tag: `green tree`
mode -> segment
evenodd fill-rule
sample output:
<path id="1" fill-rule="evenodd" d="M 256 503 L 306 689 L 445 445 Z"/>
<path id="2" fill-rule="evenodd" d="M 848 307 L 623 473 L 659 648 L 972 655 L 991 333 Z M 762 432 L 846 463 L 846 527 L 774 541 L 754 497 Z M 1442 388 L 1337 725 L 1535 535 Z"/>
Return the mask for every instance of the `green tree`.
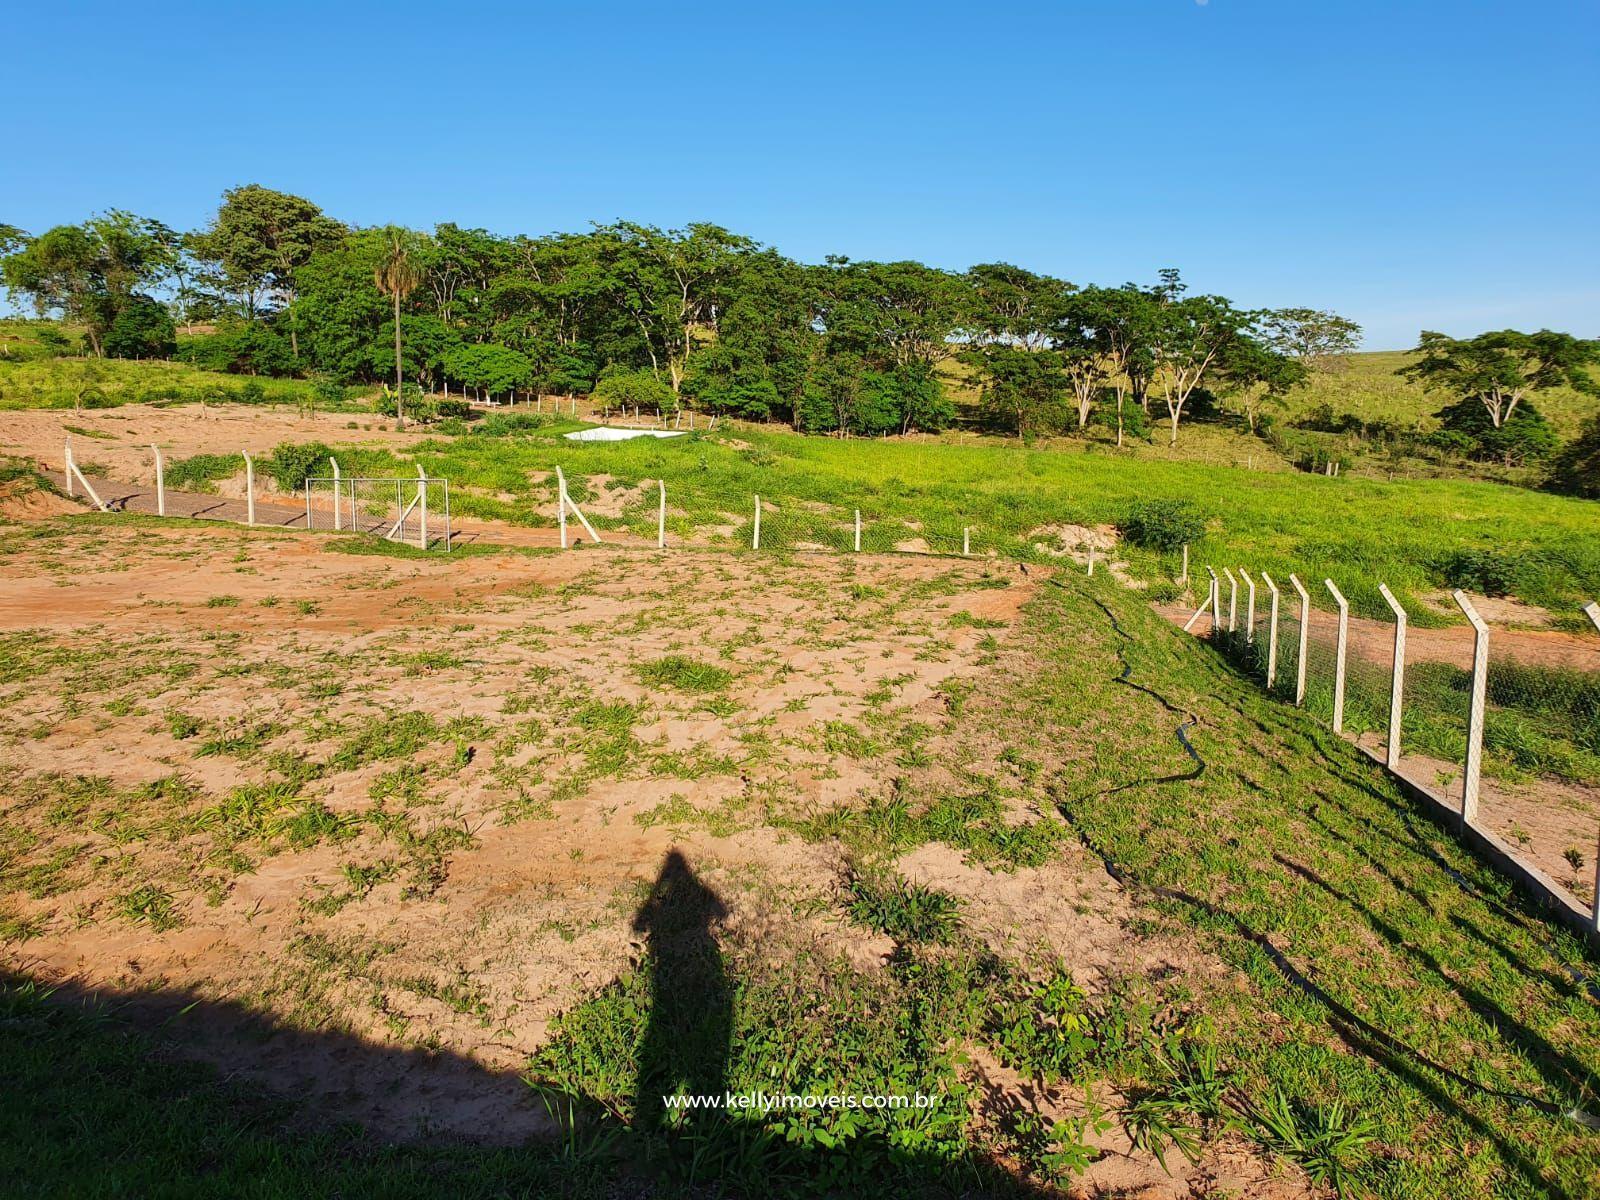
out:
<path id="1" fill-rule="evenodd" d="M 175 326 L 171 314 L 164 305 L 146 295 L 134 294 L 120 308 L 107 329 L 103 346 L 106 357 L 116 358 L 169 358 L 176 348 Z"/>
<path id="2" fill-rule="evenodd" d="M 171 268 L 171 252 L 152 231 L 152 223 L 117 209 L 78 225 L 60 225 L 23 244 L 0 261 L 0 277 L 11 292 L 29 296 L 40 315 L 52 312 L 83 324 L 95 356 L 104 356 L 104 338 L 119 314 L 142 289 L 158 287 Z"/>
<path id="3" fill-rule="evenodd" d="M 532 362 L 520 352 L 495 344 L 467 344 L 450 350 L 443 356 L 443 367 L 449 377 L 459 380 L 470 387 L 483 389 L 490 396 L 529 385 L 533 375 Z"/>
<path id="4" fill-rule="evenodd" d="M 1153 323 L 1152 349 L 1169 422 L 1169 445 L 1175 446 L 1185 405 L 1231 343 L 1248 324 L 1252 315 L 1236 309 L 1224 298 L 1212 295 L 1187 296 L 1176 270 L 1163 270 L 1160 282 L 1152 292 L 1158 301 Z"/>
<path id="5" fill-rule="evenodd" d="M 1530 334 L 1512 330 L 1486 332 L 1470 339 L 1456 339 L 1437 332 L 1423 331 L 1417 349 L 1420 358 L 1398 372 L 1422 383 L 1424 387 L 1481 403 L 1495 429 L 1504 425 L 1528 396 L 1563 385 L 1591 395 L 1600 390 L 1588 373 L 1588 368 L 1600 361 L 1600 343 L 1546 330 Z"/>
<path id="6" fill-rule="evenodd" d="M 296 296 L 296 272 L 318 252 L 338 242 L 346 232 L 342 224 L 324 215 L 319 207 L 308 200 L 251 183 L 227 190 L 215 218 L 207 229 L 190 237 L 189 248 L 198 256 L 217 265 L 227 288 L 242 298 L 247 318 L 254 319 L 265 300 L 273 297 L 288 312 L 291 353 L 298 361 L 299 347 L 294 303 Z"/>
<path id="7" fill-rule="evenodd" d="M 1349 356 L 1359 348 L 1362 330 L 1358 323 L 1332 312 L 1301 307 L 1265 311 L 1258 320 L 1258 337 L 1278 354 L 1301 361 L 1308 369 L 1326 371 L 1342 370 L 1348 365 Z"/>
<path id="8" fill-rule="evenodd" d="M 1218 394 L 1235 402 L 1251 433 L 1256 433 L 1265 408 L 1281 402 L 1288 393 L 1305 382 L 1310 369 L 1305 358 L 1281 353 L 1260 339 L 1242 333 L 1225 344 L 1218 358 L 1215 371 Z"/>
<path id="9" fill-rule="evenodd" d="M 394 359 L 397 425 L 403 429 L 405 421 L 402 398 L 404 391 L 401 314 L 401 302 L 420 286 L 425 278 L 422 256 L 422 239 L 411 231 L 391 226 L 383 231 L 382 252 L 373 269 L 373 282 L 379 293 L 391 300 L 393 309 Z"/>

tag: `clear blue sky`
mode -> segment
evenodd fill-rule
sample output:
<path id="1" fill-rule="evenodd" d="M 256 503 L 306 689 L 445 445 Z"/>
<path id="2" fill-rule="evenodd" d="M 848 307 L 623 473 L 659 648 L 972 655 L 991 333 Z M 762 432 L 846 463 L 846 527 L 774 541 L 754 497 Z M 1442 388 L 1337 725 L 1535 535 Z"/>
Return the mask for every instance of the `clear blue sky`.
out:
<path id="1" fill-rule="evenodd" d="M 1195 287 L 1249 304 L 1330 306 L 1362 321 L 1373 349 L 1409 345 L 1423 326 L 1460 334 L 1513 325 L 1600 335 L 1600 3 L 1449 0 L 1067 0 L 1005 3 L 613 4 L 123 4 L 17 5 L 6 20 L 12 90 L 0 153 L 0 219 L 33 231 L 118 206 L 189 228 L 205 222 L 224 187 L 252 181 L 306 195 L 353 224 L 458 222 L 504 233 L 561 231 L 620 216 L 665 225 L 712 219 L 799 257 L 915 258 L 951 268 L 1004 259 L 1081 282 L 1143 281 L 1176 264 Z"/>

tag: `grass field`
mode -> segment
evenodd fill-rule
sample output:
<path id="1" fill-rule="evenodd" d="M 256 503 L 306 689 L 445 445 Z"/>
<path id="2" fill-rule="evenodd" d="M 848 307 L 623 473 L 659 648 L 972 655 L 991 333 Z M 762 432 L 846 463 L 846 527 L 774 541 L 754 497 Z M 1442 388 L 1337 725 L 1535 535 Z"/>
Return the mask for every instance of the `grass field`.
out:
<path id="1" fill-rule="evenodd" d="M 1597 960 L 1417 813 L 1352 747 L 1261 693 L 1111 580 L 913 556 L 746 556 L 714 551 L 351 555 L 333 538 L 97 515 L 12 523 L 0 535 L 8 570 L 0 585 L 0 932 L 10 975 L 0 1007 L 0 1172 L 30 1194 L 316 1195 L 691 1194 L 715 1181 L 739 1194 L 1075 1194 L 1581 1197 L 1593 1195 L 1600 1144 L 1569 1112 L 1600 1108 Z M 940 1095 L 921 1112 L 668 1113 L 659 1095 L 720 1090 Z M 514 1145 L 462 1146 L 487 1131 Z"/>
<path id="2" fill-rule="evenodd" d="M 1208 563 L 1268 571 L 1284 582 L 1292 571 L 1314 584 L 1333 576 L 1361 614 L 1387 615 L 1377 584 L 1386 581 L 1422 621 L 1434 619 L 1415 599 L 1450 584 L 1449 561 L 1462 552 L 1489 551 L 1510 564 L 1516 596 L 1576 618 L 1579 605 L 1600 594 L 1600 549 L 1592 537 L 1594 504 L 1498 484 L 1434 480 L 1379 481 L 1222 467 L 1193 462 L 1155 462 L 1108 452 L 1035 449 L 1004 443 L 950 445 L 923 441 L 838 441 L 751 428 L 724 436 L 590 444 L 565 442 L 560 423 L 521 436 L 436 438 L 418 444 L 414 456 L 431 474 L 451 477 L 463 513 L 543 525 L 554 519 L 549 490 L 532 484 L 560 464 L 571 477 L 602 477 L 613 489 L 665 478 L 671 507 L 686 527 L 748 522 L 753 494 L 806 513 L 811 538 L 819 524 L 842 533 L 858 506 L 865 518 L 918 522 L 947 549 L 959 545 L 961 528 L 973 527 L 975 550 L 1027 557 L 1058 539 L 1043 531 L 1066 525 L 1117 525 L 1139 501 L 1160 498 L 1192 501 L 1209 519 L 1207 536 L 1191 548 L 1193 571 Z M 1178 573 L 1178 559 L 1123 547 L 1134 571 L 1152 582 L 1169 581 Z M 653 532 L 655 498 L 644 489 L 613 523 Z"/>

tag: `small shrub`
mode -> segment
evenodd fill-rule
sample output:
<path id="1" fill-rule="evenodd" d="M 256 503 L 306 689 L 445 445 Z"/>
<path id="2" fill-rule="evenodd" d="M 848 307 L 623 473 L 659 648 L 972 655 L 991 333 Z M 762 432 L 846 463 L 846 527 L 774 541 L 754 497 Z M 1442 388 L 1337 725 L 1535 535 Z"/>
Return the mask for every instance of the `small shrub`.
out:
<path id="1" fill-rule="evenodd" d="M 1166 552 L 1176 551 L 1186 544 L 1200 540 L 1206 532 L 1206 517 L 1194 504 L 1181 500 L 1150 500 L 1136 504 L 1119 525 L 1122 535 L 1130 543 L 1144 548 Z"/>
<path id="2" fill-rule="evenodd" d="M 293 492 L 304 488 L 308 477 L 332 471 L 328 461 L 332 455 L 332 449 L 319 441 L 301 444 L 284 443 L 277 446 L 265 463 L 265 469 L 281 492 Z"/>

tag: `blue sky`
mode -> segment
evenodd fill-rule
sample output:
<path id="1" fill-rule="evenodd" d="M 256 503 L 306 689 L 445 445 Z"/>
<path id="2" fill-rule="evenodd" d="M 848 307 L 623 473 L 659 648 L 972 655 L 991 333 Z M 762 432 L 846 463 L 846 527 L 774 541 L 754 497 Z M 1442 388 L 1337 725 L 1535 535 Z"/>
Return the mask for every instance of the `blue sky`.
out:
<path id="1" fill-rule="evenodd" d="M 1004 259 L 1080 282 L 1144 281 L 1176 264 L 1194 286 L 1252 306 L 1328 306 L 1362 321 L 1373 349 L 1409 345 L 1423 326 L 1460 334 L 1513 325 L 1600 335 L 1600 3 L 1479 3 L 1468 0 L 1059 0 L 1055 3 L 565 4 L 113 4 L 20 5 L 7 19 L 14 87 L 0 157 L 0 219 L 34 231 L 116 206 L 192 228 L 208 219 L 223 188 L 250 181 L 303 194 L 350 223 L 459 224 L 534 234 L 620 217 L 665 225 L 712 219 L 799 257 L 916 258 L 950 268 Z"/>

